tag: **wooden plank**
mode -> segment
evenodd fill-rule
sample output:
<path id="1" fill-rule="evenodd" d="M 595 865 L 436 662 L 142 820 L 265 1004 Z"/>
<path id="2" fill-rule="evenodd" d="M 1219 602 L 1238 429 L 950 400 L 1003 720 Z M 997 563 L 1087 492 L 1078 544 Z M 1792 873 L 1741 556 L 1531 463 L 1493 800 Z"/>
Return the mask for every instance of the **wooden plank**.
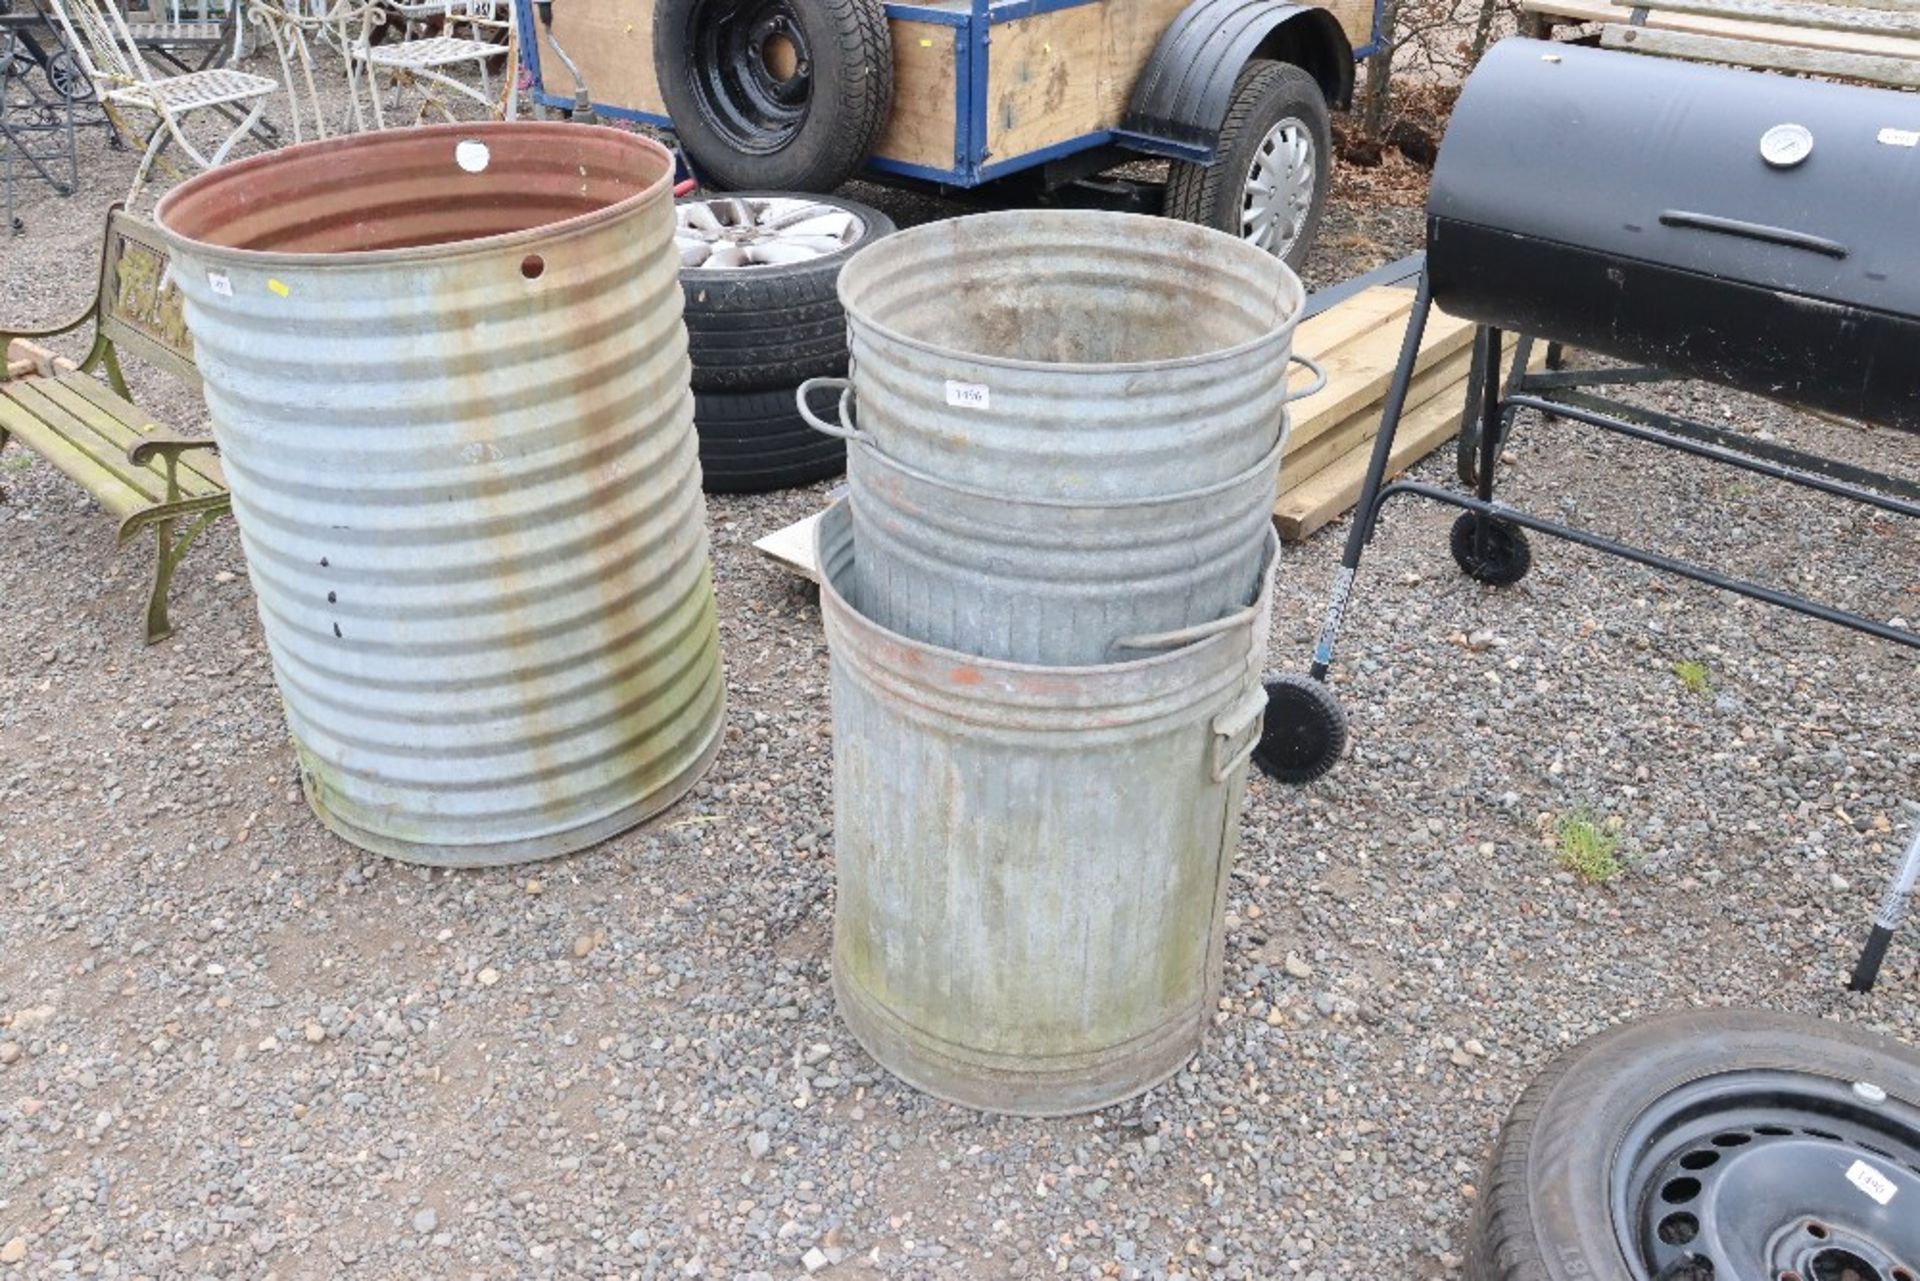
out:
<path id="1" fill-rule="evenodd" d="M 1642 31 L 1672 31 L 1755 41 L 1759 43 L 1920 60 L 1920 41 L 1886 36 L 1835 32 L 1812 28 L 1789 27 L 1699 15 L 1671 13 L 1652 8 Z M 1522 0 L 1522 9 L 1550 20 L 1586 23 L 1618 23 L 1622 10 L 1608 0 Z"/>
<path id="2" fill-rule="evenodd" d="M 89 376 L 76 376 L 60 380 L 59 385 L 64 391 L 84 397 L 103 412 L 115 416 L 134 436 L 145 436 L 156 430 L 167 430 L 130 402 L 124 401 L 110 388 Z M 216 453 L 198 451 L 179 455 L 178 478 L 183 496 L 190 497 L 225 493 L 228 487 Z M 150 462 L 146 468 L 164 478 L 164 465 Z"/>
<path id="3" fill-rule="evenodd" d="M 166 493 L 164 477 L 145 467 L 133 465 L 126 457 L 126 448 L 138 439 L 137 434 L 54 380 L 33 379 L 15 386 L 9 394 L 22 410 L 38 418 L 43 425 L 78 452 L 93 460 L 96 470 L 146 498 L 148 506 L 163 504 Z M 74 479 L 91 491 L 94 486 L 76 475 Z"/>
<path id="4" fill-rule="evenodd" d="M 0 428 L 13 436 L 16 442 L 38 454 L 97 499 L 111 513 L 122 520 L 154 507 L 154 500 L 113 473 L 102 469 L 95 458 L 66 439 L 59 429 L 43 420 L 34 405 L 18 398 L 28 384 L 18 384 L 0 391 Z"/>
<path id="5" fill-rule="evenodd" d="M 1300 403 L 1294 421 L 1293 447 L 1301 448 L 1368 407 L 1377 408 L 1387 390 L 1404 341 L 1404 326 L 1388 326 L 1328 353 L 1323 362 L 1330 376 L 1327 389 Z M 1416 378 L 1471 347 L 1473 325 L 1436 311 L 1429 317 L 1415 367 Z"/>
<path id="6" fill-rule="evenodd" d="M 1852 8 L 1838 5 L 1793 3 L 1780 0 L 1658 0 L 1658 7 L 1663 11 L 1824 30 L 1867 33 L 1909 38 L 1920 36 L 1920 9 L 1907 12 Z M 1612 0 L 1616 7 L 1633 8 L 1631 0 Z"/>
<path id="7" fill-rule="evenodd" d="M 1654 56 L 1853 79 L 1906 89 L 1920 88 L 1920 60 L 1859 53 L 1816 50 L 1766 42 L 1612 25 L 1602 31 L 1602 46 Z"/>
<path id="8" fill-rule="evenodd" d="M 1302 540 L 1356 504 L 1371 456 L 1373 441 L 1371 434 L 1305 484 L 1281 497 L 1275 504 L 1274 523 L 1283 540 L 1293 542 Z M 1462 379 L 1451 388 L 1441 390 L 1417 410 L 1404 416 L 1390 457 L 1388 476 L 1401 472 L 1456 436 L 1466 380 Z"/>
<path id="9" fill-rule="evenodd" d="M 770 560 L 816 583 L 821 581 L 815 557 L 815 531 L 824 513 L 817 513 L 794 524 L 785 527 L 756 541 L 753 546 Z"/>
<path id="10" fill-rule="evenodd" d="M 1390 324 L 1396 334 L 1403 331 L 1406 319 L 1411 313 L 1414 296 L 1411 291 L 1387 286 L 1368 290 L 1301 322 L 1295 332 L 1292 348 L 1300 353 L 1320 359 L 1342 345 Z M 1304 369 L 1296 367 L 1290 381 L 1293 386 L 1304 386 L 1311 378 Z"/>
<path id="11" fill-rule="evenodd" d="M 551 50 L 556 39 L 579 67 L 594 102 L 656 115 L 666 114 L 653 63 L 652 6 L 632 3 L 628 0 L 571 0 L 554 6 L 551 38 L 542 23 L 535 22 L 542 80 L 545 92 L 571 98 L 575 87 L 564 63 Z"/>
<path id="12" fill-rule="evenodd" d="M 1376 398 L 1337 424 L 1330 425 L 1311 440 L 1300 441 L 1296 434 L 1284 458 L 1279 482 L 1282 495 L 1298 487 L 1360 443 L 1371 441 L 1379 426 L 1382 414 L 1381 398 Z M 1457 390 L 1471 367 L 1472 353 L 1470 344 L 1439 359 L 1411 381 L 1405 413 L 1420 408 L 1438 394 Z"/>
<path id="13" fill-rule="evenodd" d="M 894 64 L 894 99 L 890 113 L 872 152 L 877 157 L 944 170 L 956 166 L 956 87 L 959 29 L 939 24 L 897 21 L 891 23 Z"/>
<path id="14" fill-rule="evenodd" d="M 75 362 L 27 339 L 16 338 L 11 341 L 5 354 L 8 378 L 17 378 L 36 374 L 43 377 L 52 377 L 59 373 L 74 372 L 77 368 Z"/>
<path id="15" fill-rule="evenodd" d="M 1100 55 L 1104 37 L 1107 4 L 1083 4 L 994 26 L 988 72 L 988 161 L 1017 156 L 1104 129 L 1118 122 L 1105 116 L 1099 90 Z"/>

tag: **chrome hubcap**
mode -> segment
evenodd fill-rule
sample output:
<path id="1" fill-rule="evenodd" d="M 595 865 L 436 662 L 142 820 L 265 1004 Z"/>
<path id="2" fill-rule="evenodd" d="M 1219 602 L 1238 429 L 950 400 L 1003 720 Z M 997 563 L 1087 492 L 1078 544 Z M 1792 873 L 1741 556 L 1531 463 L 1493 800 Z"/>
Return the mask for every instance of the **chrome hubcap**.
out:
<path id="1" fill-rule="evenodd" d="M 676 206 L 678 223 L 675 239 L 683 267 L 706 270 L 796 264 L 841 252 L 857 243 L 866 232 L 865 220 L 845 209 L 815 201 L 795 198 L 718 197 L 710 199 L 685 201 Z"/>
<path id="2" fill-rule="evenodd" d="M 1316 183 L 1314 138 L 1305 122 L 1291 117 L 1279 120 L 1263 138 L 1247 174 L 1242 199 L 1241 224 L 1243 239 L 1276 256 L 1285 257 L 1294 249 L 1303 234 L 1314 199 Z"/>

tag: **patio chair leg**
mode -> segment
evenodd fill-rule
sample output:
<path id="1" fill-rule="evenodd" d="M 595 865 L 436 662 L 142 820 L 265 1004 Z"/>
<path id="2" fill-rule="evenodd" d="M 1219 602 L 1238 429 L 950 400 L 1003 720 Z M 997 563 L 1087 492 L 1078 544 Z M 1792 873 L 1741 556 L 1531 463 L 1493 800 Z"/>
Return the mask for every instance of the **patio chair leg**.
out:
<path id="1" fill-rule="evenodd" d="M 148 140 L 128 194 L 126 203 L 130 210 L 136 206 L 139 193 L 144 186 L 156 159 L 168 140 L 168 131 L 164 124 L 156 127 Z"/>
<path id="2" fill-rule="evenodd" d="M 252 133 L 255 126 L 265 109 L 267 99 L 263 97 L 255 100 L 255 104 L 244 120 L 217 149 L 205 167 L 209 168 L 218 167 L 237 144 Z"/>

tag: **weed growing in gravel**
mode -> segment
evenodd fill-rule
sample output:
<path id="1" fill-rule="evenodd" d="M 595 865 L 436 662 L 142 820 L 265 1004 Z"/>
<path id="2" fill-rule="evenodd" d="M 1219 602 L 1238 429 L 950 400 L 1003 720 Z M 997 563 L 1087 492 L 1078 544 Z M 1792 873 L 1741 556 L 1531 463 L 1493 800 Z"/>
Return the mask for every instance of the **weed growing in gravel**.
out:
<path id="1" fill-rule="evenodd" d="M 25 470 L 33 464 L 33 456 L 24 452 L 17 451 L 0 458 L 0 473 L 17 473 Z"/>
<path id="2" fill-rule="evenodd" d="M 1619 821 L 1597 822 L 1591 812 L 1583 808 L 1560 816 L 1555 829 L 1561 866 L 1589 883 L 1606 884 L 1626 869 L 1617 853 L 1620 842 L 1616 829 Z"/>
<path id="3" fill-rule="evenodd" d="M 1672 663 L 1672 671 L 1688 691 L 1698 696 L 1705 697 L 1711 693 L 1711 684 L 1708 669 L 1705 664 L 1692 660 L 1683 660 Z"/>

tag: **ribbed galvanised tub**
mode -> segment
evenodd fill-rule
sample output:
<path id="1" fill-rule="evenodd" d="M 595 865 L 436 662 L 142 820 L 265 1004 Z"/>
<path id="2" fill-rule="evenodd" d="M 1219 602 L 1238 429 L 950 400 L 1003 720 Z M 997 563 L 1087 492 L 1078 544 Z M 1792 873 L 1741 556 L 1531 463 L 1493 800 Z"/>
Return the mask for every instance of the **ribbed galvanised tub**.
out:
<path id="1" fill-rule="evenodd" d="M 905 639 L 876 625 L 859 610 L 852 525 L 845 501 L 828 511 L 816 534 L 832 680 L 837 887 L 832 978 L 839 1010 L 858 1040 L 887 1069 L 930 1094 L 991 1111 L 1044 1115 L 1091 1110 L 1142 1092 L 1175 1072 L 1198 1048 L 1222 981 L 1222 919 L 1249 754 L 1258 737 L 1275 539 L 1269 530 L 1259 600 L 1212 637 L 1136 661 L 1097 668 L 1045 667 L 989 661 Z"/>
<path id="2" fill-rule="evenodd" d="M 326 825 L 357 845 L 413 862 L 475 866 L 556 855 L 591 844 L 672 804 L 707 768 L 720 742 L 724 697 L 690 394 L 666 150 L 616 130 L 532 123 L 437 127 L 366 135 L 288 149 L 207 172 L 159 202 L 260 613 L 310 802 Z"/>
<path id="3" fill-rule="evenodd" d="M 1263 562 L 1285 432 L 1280 443 L 1239 475 L 1196 491 L 1144 501 L 1022 500 L 935 479 L 858 443 L 848 453 L 852 524 L 859 551 L 855 572 L 866 618 L 901 636 L 984 658 L 1043 665 L 1097 665 L 1140 656 L 1132 639 L 1213 622 L 1243 607 L 1253 596 Z"/>
<path id="4" fill-rule="evenodd" d="M 1291 338 L 1305 301 L 1300 280 L 1285 264 L 1241 240 L 1210 229 L 1166 219 L 1107 212 L 1040 210 L 975 215 L 921 226 L 878 241 L 850 259 L 837 284 L 849 321 L 852 384 L 858 432 L 890 457 L 929 476 L 1018 499 L 1124 500 L 1193 492 L 1246 472 L 1275 447 L 1281 432 Z"/>

